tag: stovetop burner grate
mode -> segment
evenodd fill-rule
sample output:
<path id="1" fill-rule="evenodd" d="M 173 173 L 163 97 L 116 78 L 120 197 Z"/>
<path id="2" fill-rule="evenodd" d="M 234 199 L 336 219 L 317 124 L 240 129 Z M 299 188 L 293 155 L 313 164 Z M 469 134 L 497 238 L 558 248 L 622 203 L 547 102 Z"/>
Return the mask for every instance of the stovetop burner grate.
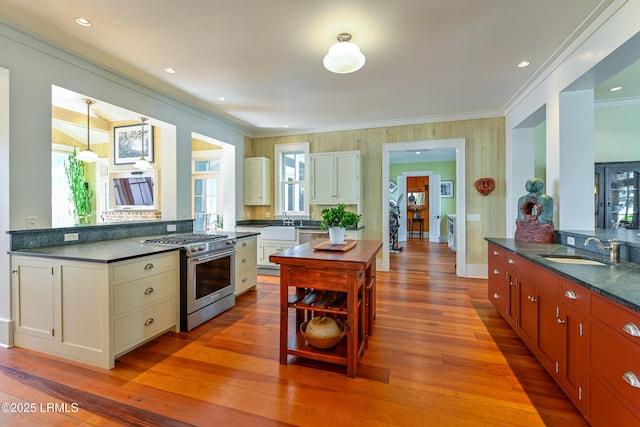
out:
<path id="1" fill-rule="evenodd" d="M 188 234 L 186 235 L 182 235 L 163 237 L 152 239 L 148 239 L 143 242 L 147 243 L 166 244 L 185 245 L 183 244 L 198 243 L 219 240 L 228 238 L 228 235 L 218 234 Z"/>

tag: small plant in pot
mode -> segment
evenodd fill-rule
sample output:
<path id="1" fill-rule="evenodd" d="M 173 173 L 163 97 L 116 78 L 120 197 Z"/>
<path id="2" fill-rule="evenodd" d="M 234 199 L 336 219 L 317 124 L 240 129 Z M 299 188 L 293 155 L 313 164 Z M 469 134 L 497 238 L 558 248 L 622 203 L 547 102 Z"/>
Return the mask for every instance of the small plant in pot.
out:
<path id="1" fill-rule="evenodd" d="M 321 227 L 323 229 L 329 230 L 329 237 L 332 244 L 344 244 L 345 229 L 349 227 L 356 227 L 362 216 L 346 210 L 346 206 L 343 204 L 338 204 L 338 207 L 326 208 L 321 211 L 322 218 Z"/>

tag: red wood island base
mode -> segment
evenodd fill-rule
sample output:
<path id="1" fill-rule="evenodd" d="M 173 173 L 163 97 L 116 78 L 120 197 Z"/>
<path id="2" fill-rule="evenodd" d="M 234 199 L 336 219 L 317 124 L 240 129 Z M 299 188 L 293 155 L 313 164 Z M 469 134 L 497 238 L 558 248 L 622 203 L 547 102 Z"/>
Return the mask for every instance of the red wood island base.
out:
<path id="1" fill-rule="evenodd" d="M 345 365 L 347 376 L 356 378 L 358 359 L 363 354 L 372 331 L 371 323 L 375 315 L 375 288 L 376 256 L 382 245 L 382 241 L 359 240 L 354 247 L 346 251 L 330 251 L 313 249 L 324 241 L 316 239 L 312 243 L 306 243 L 269 256 L 270 261 L 280 265 L 280 364 L 286 364 L 289 355 L 325 362 Z M 323 315 L 344 319 L 348 329 L 345 337 L 336 347 L 329 349 L 318 349 L 309 345 L 300 332 L 300 326 L 305 320 Z M 342 293 L 346 294 L 346 302 L 345 306 L 306 304 L 302 301 L 289 302 L 290 287 L 293 292 L 305 293 L 333 293 L 338 296 Z M 295 311 L 295 329 L 289 332 L 289 314 L 291 310 Z"/>

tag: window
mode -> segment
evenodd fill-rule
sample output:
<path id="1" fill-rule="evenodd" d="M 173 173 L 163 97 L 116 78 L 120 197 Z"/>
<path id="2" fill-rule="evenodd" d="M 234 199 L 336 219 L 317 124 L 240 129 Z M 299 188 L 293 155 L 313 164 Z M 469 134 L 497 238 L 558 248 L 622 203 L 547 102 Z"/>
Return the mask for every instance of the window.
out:
<path id="1" fill-rule="evenodd" d="M 279 214 L 285 213 L 297 215 L 307 215 L 309 203 L 306 196 L 307 180 L 307 176 L 306 169 L 308 164 L 309 152 L 309 143 L 299 143 L 297 144 L 279 144 L 275 146 L 275 161 L 276 195 L 277 210 Z"/>
<path id="2" fill-rule="evenodd" d="M 75 209 L 70 197 L 70 191 L 66 174 L 65 175 L 64 165 L 68 160 L 69 155 L 72 153 L 73 147 L 67 146 L 61 146 L 55 145 L 52 151 L 52 227 L 60 227 L 73 226 L 75 222 L 74 217 Z"/>
<path id="3" fill-rule="evenodd" d="M 194 231 L 209 231 L 221 228 L 222 216 L 221 173 L 221 163 L 219 159 L 207 158 L 199 158 L 193 160 L 192 175 L 193 203 Z M 211 157 L 217 156 L 212 153 Z"/>

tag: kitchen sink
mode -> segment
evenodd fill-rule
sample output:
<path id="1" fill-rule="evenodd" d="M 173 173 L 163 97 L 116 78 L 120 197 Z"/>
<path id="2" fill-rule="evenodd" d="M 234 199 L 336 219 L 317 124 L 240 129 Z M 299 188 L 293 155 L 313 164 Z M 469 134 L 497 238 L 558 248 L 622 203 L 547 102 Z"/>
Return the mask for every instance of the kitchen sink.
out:
<path id="1" fill-rule="evenodd" d="M 553 262 L 569 264 L 586 265 L 590 265 L 605 266 L 609 264 L 602 262 L 596 260 L 581 256 L 577 255 L 540 255 L 545 259 Z"/>
<path id="2" fill-rule="evenodd" d="M 261 229 L 261 239 L 266 240 L 272 240 L 295 241 L 297 238 L 297 232 L 295 226 L 266 226 Z"/>

